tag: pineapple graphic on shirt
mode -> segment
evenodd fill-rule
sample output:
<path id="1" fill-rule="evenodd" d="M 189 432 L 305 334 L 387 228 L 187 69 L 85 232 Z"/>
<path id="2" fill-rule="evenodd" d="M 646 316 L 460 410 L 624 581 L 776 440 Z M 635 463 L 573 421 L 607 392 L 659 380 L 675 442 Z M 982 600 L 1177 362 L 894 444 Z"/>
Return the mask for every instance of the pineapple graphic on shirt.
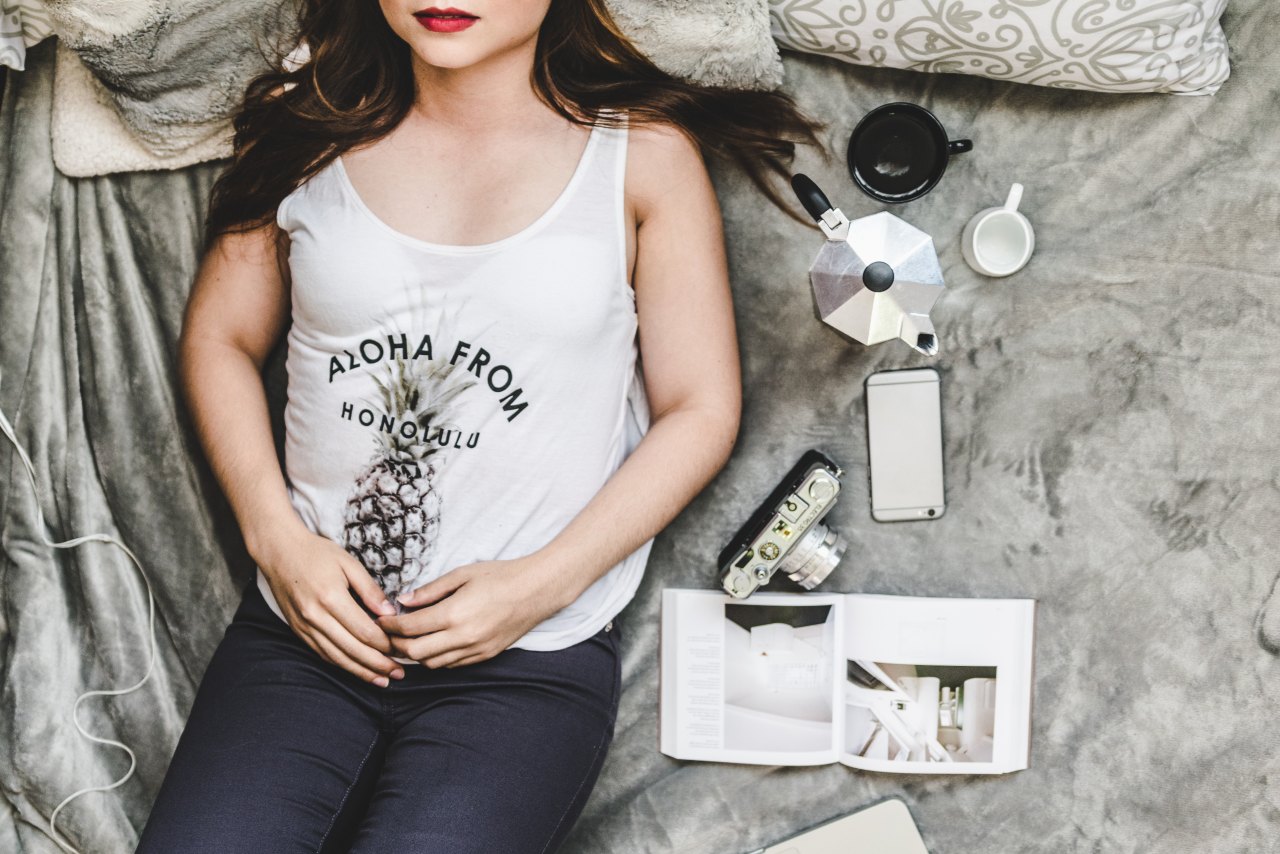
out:
<path id="1" fill-rule="evenodd" d="M 369 374 L 377 390 L 377 400 L 368 401 L 379 425 L 383 416 L 389 416 L 396 428 L 389 432 L 375 428 L 375 450 L 367 465 L 358 473 L 343 507 L 343 546 L 369 570 L 393 605 L 400 610 L 396 597 L 419 586 L 439 534 L 442 501 L 435 482 L 449 452 L 434 439 L 451 427 L 452 406 L 459 395 L 476 383 L 461 364 L 452 364 L 438 353 L 434 359 L 391 359 Z M 403 426 L 411 423 L 417 426 L 407 438 Z"/>

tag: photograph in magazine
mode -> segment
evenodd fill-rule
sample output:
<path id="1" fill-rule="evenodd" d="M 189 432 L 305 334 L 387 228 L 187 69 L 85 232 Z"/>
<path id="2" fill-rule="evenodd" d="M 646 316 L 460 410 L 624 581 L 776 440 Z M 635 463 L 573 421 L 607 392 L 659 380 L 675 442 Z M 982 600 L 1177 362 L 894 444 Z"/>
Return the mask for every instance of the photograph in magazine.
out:
<path id="1" fill-rule="evenodd" d="M 725 633 L 724 748 L 728 750 L 759 751 L 825 751 L 830 749 L 833 723 L 833 699 L 830 680 L 835 638 L 833 606 L 829 605 L 764 605 L 729 603 L 724 606 Z"/>
<path id="2" fill-rule="evenodd" d="M 845 753 L 857 757 L 898 762 L 940 762 L 991 763 L 994 757 L 997 679 L 997 667 L 902 664 L 848 660 L 845 705 Z"/>

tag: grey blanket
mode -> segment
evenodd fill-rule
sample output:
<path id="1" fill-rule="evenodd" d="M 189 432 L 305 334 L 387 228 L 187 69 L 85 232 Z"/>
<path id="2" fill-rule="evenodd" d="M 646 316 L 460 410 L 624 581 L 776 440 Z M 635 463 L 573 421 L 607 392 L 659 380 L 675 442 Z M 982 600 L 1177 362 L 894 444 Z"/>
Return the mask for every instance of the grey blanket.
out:
<path id="1" fill-rule="evenodd" d="M 1235 58 L 1233 77 L 1214 98 L 1095 95 L 863 68 L 787 54 L 785 89 L 830 122 L 831 163 L 805 151 L 798 161 L 851 216 L 877 209 L 854 190 L 840 162 L 848 132 L 865 109 L 896 98 L 929 104 L 953 132 L 975 140 L 931 195 L 896 212 L 935 236 L 949 287 L 934 314 L 941 341 L 949 512 L 938 521 L 879 526 L 868 519 L 862 381 L 871 370 L 927 363 L 896 342 L 864 350 L 817 322 L 804 275 L 820 237 L 766 207 L 740 177 L 716 166 L 737 306 L 746 395 L 742 434 L 730 465 L 656 542 L 643 587 L 622 616 L 625 686 L 613 749 L 566 852 L 742 852 L 891 793 L 905 796 L 934 852 L 1264 852 L 1280 833 L 1280 602 L 1273 601 L 1280 553 L 1274 517 L 1280 484 L 1280 436 L 1274 428 L 1280 391 L 1280 268 L 1275 249 L 1280 209 L 1278 6 L 1265 0 L 1240 0 L 1224 19 Z M 86 703 L 85 722 L 138 748 L 139 773 L 118 791 L 83 798 L 64 815 L 68 832 L 85 852 L 127 852 L 145 818 L 202 672 L 250 567 L 191 431 L 174 380 L 174 347 L 209 188 L 219 165 L 70 181 L 52 171 L 48 139 L 52 44 L 36 47 L 0 111 L 0 401 L 35 460 L 52 537 L 114 529 L 137 553 L 157 585 L 160 656 L 153 681 L 129 698 Z M 1033 596 L 1040 601 L 1030 770 L 999 778 L 929 778 L 857 773 L 840 766 L 793 769 L 676 762 L 657 752 L 657 611 L 661 588 L 710 586 L 716 551 L 790 463 L 809 446 L 822 447 L 847 468 L 847 490 L 831 521 L 855 543 L 828 585 L 835 590 L 962 596 Z M 109 782 L 128 764 L 121 753 L 83 741 L 71 726 L 70 703 L 84 687 L 130 684 L 144 668 L 145 604 L 126 558 L 106 544 L 55 552 L 33 543 L 34 502 L 15 454 L 3 444 L 0 780 L 7 816 L 0 820 L 0 851 L 55 852 L 45 830 L 52 806 L 80 785 Z M 963 264 L 956 240 L 969 214 L 1002 198 L 1012 180 L 1026 184 L 1024 210 L 1038 229 L 1038 250 L 1027 270 L 1007 280 L 981 279 Z M 268 370 L 275 412 L 283 403 L 279 357 Z"/>

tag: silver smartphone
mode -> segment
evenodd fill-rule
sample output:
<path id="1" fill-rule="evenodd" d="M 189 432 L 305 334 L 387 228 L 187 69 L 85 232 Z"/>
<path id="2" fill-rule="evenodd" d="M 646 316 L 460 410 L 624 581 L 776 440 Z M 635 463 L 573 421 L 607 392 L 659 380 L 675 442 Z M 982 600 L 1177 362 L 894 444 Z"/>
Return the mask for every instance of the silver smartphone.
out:
<path id="1" fill-rule="evenodd" d="M 872 515 L 875 520 L 884 522 L 934 519 L 943 515 L 945 509 L 940 384 L 939 373 L 931 368 L 876 372 L 867 378 L 865 395 L 867 416 Z"/>

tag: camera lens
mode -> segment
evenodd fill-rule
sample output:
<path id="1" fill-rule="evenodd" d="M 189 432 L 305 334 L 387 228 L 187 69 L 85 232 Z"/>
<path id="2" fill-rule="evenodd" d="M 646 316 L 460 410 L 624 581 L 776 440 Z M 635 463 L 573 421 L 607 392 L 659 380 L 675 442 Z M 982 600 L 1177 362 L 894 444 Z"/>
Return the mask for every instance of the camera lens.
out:
<path id="1" fill-rule="evenodd" d="M 809 530 L 783 560 L 779 568 L 787 572 L 790 578 L 806 589 L 813 589 L 823 582 L 839 563 L 848 545 L 843 537 L 823 524 L 817 523 Z"/>

